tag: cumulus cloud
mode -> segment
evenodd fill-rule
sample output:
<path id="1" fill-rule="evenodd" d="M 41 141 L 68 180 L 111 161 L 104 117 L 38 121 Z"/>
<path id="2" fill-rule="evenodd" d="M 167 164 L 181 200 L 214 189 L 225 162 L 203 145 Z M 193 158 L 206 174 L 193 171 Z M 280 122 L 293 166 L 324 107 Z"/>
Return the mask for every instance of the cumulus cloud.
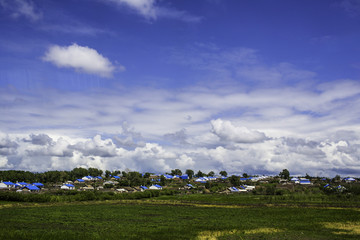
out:
<path id="1" fill-rule="evenodd" d="M 12 18 L 18 18 L 22 16 L 32 21 L 36 21 L 42 18 L 42 12 L 36 8 L 35 4 L 30 0 L 0 0 L 0 6 L 1 6 L 6 10 L 10 12 Z"/>
<path id="2" fill-rule="evenodd" d="M 24 139 L 24 141 L 29 141 L 33 144 L 38 145 L 48 145 L 52 143 L 52 138 L 45 134 L 41 134 L 35 135 L 37 134 L 31 134 L 30 136 L 30 140 Z"/>
<path id="3" fill-rule="evenodd" d="M 187 138 L 186 129 L 181 129 L 181 130 L 174 133 L 169 133 L 164 135 L 165 140 L 169 141 L 171 143 L 175 144 L 179 144 L 183 145 L 184 144 L 188 144 L 187 142 Z"/>
<path id="4" fill-rule="evenodd" d="M 117 155 L 116 150 L 116 146 L 112 141 L 111 139 L 102 140 L 100 135 L 96 135 L 93 139 L 85 141 L 86 142 L 79 142 L 74 145 L 71 146 L 71 148 L 80 152 L 85 156 L 90 156 L 90 155 L 94 156 L 107 157 L 112 157 Z"/>
<path id="5" fill-rule="evenodd" d="M 164 173 L 176 168 L 183 169 L 199 169 L 203 171 L 217 171 L 225 170 L 232 174 L 240 174 L 244 172 L 252 174 L 276 174 L 286 167 L 294 175 L 303 175 L 307 173 L 322 176 L 329 176 L 350 171 L 355 172 L 359 167 L 359 153 L 360 139 L 355 139 L 346 141 L 339 139 L 335 141 L 325 139 L 321 141 L 299 138 L 272 138 L 265 141 L 253 143 L 241 143 L 230 148 L 226 146 L 208 147 L 201 147 L 188 145 L 184 148 L 179 148 L 148 142 L 142 146 L 138 146 L 132 149 L 126 149 L 115 145 L 112 139 L 99 135 L 87 139 L 73 138 L 66 138 L 50 136 L 52 140 L 51 144 L 39 144 L 35 142 L 22 140 L 29 139 L 29 136 L 49 136 L 46 134 L 31 134 L 27 136 L 11 135 L 0 137 L 1 146 L 15 147 L 16 151 L 9 155 L 5 152 L 0 152 L 0 169 L 21 169 L 33 171 L 62 170 L 70 170 L 76 167 L 94 167 L 106 170 L 123 170 L 127 168 L 142 172 Z"/>
<path id="6" fill-rule="evenodd" d="M 180 20 L 186 22 L 197 22 L 201 21 L 201 17 L 191 15 L 185 11 L 180 11 L 172 8 L 159 6 L 158 1 L 156 0 L 108 0 L 108 1 L 116 4 L 122 6 L 128 7 L 144 17 L 149 20 L 155 20 L 159 18 L 164 18 Z"/>
<path id="7" fill-rule="evenodd" d="M 122 71 L 126 69 L 122 66 L 116 66 L 107 58 L 98 53 L 95 49 L 90 48 L 86 46 L 80 46 L 75 43 L 69 46 L 61 46 L 55 45 L 50 47 L 43 57 L 43 60 L 52 63 L 58 67 L 72 68 L 78 71 L 86 73 L 98 75 L 102 77 L 111 77 L 115 71 Z"/>
<path id="8" fill-rule="evenodd" d="M 195 161 L 190 157 L 185 154 L 183 154 L 176 159 L 176 163 L 179 168 L 184 170 L 193 168 L 195 164 Z"/>
<path id="9" fill-rule="evenodd" d="M 0 154 L 3 158 L 3 165 L 12 166 L 16 169 L 38 170 L 65 170 L 80 166 L 86 167 L 95 166 L 111 170 L 128 168 L 139 171 L 165 172 L 169 169 L 181 168 L 185 169 L 190 168 L 206 171 L 216 171 L 225 170 L 231 173 L 277 174 L 286 167 L 293 174 L 333 175 L 357 170 L 360 165 L 359 153 L 360 129 L 358 118 L 360 111 L 360 86 L 356 81 L 340 80 L 325 84 L 315 85 L 311 88 L 296 87 L 244 90 L 235 86 L 216 89 L 204 87 L 188 88 L 183 91 L 177 91 L 153 89 L 116 89 L 78 93 L 49 92 L 43 91 L 36 95 L 21 91 L 7 91 L 0 89 L 1 115 L 0 123 L 1 131 L 9 134 L 0 135 Z"/>
<path id="10" fill-rule="evenodd" d="M 0 140 L 0 155 L 5 155 L 3 156 L 12 155 L 16 154 L 17 149 L 19 145 L 19 144 L 14 141 L 11 140 L 7 137 L 1 137 Z"/>
<path id="11" fill-rule="evenodd" d="M 6 156 L 1 156 L 0 154 L 0 168 L 1 170 L 10 169 L 14 167 L 14 165 L 12 164 L 8 164 L 8 160 Z"/>
<path id="12" fill-rule="evenodd" d="M 224 121 L 221 119 L 211 120 L 212 129 L 213 133 L 217 135 L 221 140 L 229 141 L 237 143 L 252 143 L 261 142 L 267 139 L 267 138 L 264 133 L 259 131 L 253 130 L 249 130 L 248 128 L 244 127 L 237 127 L 233 125 L 230 121 Z"/>

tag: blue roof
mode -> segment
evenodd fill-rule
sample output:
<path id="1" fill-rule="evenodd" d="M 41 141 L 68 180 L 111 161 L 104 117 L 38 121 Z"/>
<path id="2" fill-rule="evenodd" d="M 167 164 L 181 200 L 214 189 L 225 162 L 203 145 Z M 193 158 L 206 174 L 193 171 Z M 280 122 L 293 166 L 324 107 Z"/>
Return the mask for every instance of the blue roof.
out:
<path id="1" fill-rule="evenodd" d="M 327 184 L 323 187 L 325 188 L 330 186 L 330 184 Z"/>
<path id="2" fill-rule="evenodd" d="M 76 179 L 76 181 L 81 182 L 85 182 L 85 180 L 81 179 Z"/>
<path id="3" fill-rule="evenodd" d="M 26 185 L 28 186 L 23 187 L 28 189 L 31 190 L 41 190 L 36 186 L 30 185 Z"/>
<path id="4" fill-rule="evenodd" d="M 149 189 L 145 186 L 140 186 L 140 188 L 145 189 L 143 190 Z"/>
<path id="5" fill-rule="evenodd" d="M 157 184 L 156 184 L 153 186 L 160 188 L 161 188 L 163 187 Z"/>
<path id="6" fill-rule="evenodd" d="M 40 185 L 40 187 L 45 185 L 41 184 L 43 183 L 33 183 L 32 185 L 39 187 Z"/>
<path id="7" fill-rule="evenodd" d="M 120 177 L 118 176 L 112 176 L 116 179 L 120 179 Z"/>
<path id="8" fill-rule="evenodd" d="M 65 186 L 72 187 L 76 187 L 74 185 L 70 184 L 65 184 Z"/>
<path id="9" fill-rule="evenodd" d="M 183 175 L 179 178 L 184 179 L 188 179 L 189 178 L 188 175 Z"/>
<path id="10" fill-rule="evenodd" d="M 101 179 L 103 178 L 101 176 L 98 176 L 94 178 Z"/>
<path id="11" fill-rule="evenodd" d="M 24 182 L 18 182 L 19 185 L 26 185 L 24 186 L 29 185 L 28 183 Z"/>
<path id="12" fill-rule="evenodd" d="M 193 188 L 195 187 L 191 184 L 187 184 L 186 186 Z"/>
<path id="13" fill-rule="evenodd" d="M 3 182 L 4 184 L 9 185 L 16 185 L 14 183 L 10 182 Z"/>

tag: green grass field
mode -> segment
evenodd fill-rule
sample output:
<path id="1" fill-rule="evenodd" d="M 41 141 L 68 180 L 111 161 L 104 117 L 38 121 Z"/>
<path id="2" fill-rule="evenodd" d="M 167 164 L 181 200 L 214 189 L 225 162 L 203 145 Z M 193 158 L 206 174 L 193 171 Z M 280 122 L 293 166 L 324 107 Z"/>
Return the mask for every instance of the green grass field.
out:
<path id="1" fill-rule="evenodd" d="M 269 199 L 262 199 L 252 195 L 199 195 L 184 196 L 163 196 L 156 198 L 141 200 L 102 201 L 61 203 L 22 203 L 0 202 L 0 239 L 143 239 L 284 239 L 360 239 L 360 209 L 354 206 L 354 201 L 350 204 L 345 202 L 342 208 L 336 200 L 326 199 L 327 205 L 315 204 L 311 201 L 306 199 L 300 203 L 290 204 L 290 200 L 286 200 L 280 205 L 269 204 Z"/>

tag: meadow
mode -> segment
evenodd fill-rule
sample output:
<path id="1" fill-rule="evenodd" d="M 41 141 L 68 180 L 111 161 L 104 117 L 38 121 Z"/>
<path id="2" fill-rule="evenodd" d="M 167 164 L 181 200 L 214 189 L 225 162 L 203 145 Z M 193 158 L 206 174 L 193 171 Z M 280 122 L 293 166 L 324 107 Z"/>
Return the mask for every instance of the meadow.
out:
<path id="1" fill-rule="evenodd" d="M 194 194 L 190 195 L 162 195 L 157 197 L 137 200 L 133 199 L 71 202 L 53 202 L 37 203 L 4 201 L 0 202 L 0 239 L 147 239 L 292 239 L 360 239 L 360 217 L 358 198 L 341 199 L 332 196 L 320 195 L 272 196 L 259 196 L 248 194 Z"/>

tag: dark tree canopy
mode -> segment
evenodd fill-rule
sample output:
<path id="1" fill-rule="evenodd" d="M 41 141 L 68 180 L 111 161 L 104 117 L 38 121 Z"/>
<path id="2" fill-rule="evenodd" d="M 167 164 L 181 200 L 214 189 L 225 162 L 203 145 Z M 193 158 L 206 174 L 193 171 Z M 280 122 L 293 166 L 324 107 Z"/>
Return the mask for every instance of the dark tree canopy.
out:
<path id="1" fill-rule="evenodd" d="M 194 171 L 190 169 L 187 169 L 185 173 L 187 174 L 190 179 L 192 179 L 192 178 L 194 175 Z"/>
<path id="2" fill-rule="evenodd" d="M 283 179 L 289 179 L 290 177 L 290 173 L 287 169 L 283 169 L 282 172 L 279 173 L 279 177 Z"/>
<path id="3" fill-rule="evenodd" d="M 220 171 L 219 174 L 222 176 L 227 177 L 227 175 L 228 175 L 226 171 L 222 170 L 224 171 Z"/>

